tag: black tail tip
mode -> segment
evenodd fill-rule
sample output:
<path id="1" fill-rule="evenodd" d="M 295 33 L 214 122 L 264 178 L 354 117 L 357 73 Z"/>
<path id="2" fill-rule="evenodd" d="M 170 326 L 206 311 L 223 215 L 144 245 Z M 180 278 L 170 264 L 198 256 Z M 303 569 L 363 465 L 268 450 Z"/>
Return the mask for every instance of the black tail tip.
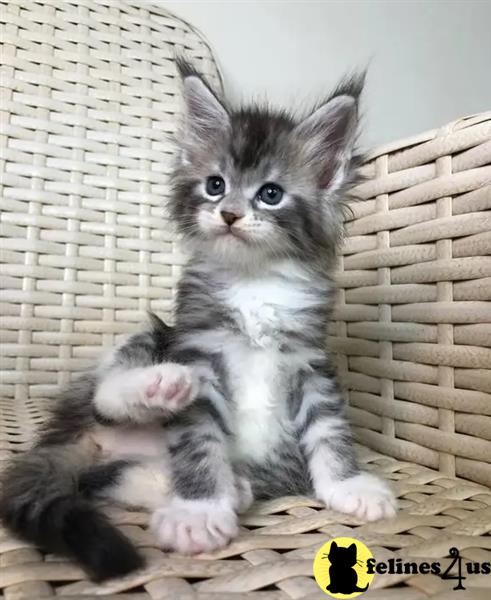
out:
<path id="1" fill-rule="evenodd" d="M 128 538 L 109 522 L 107 518 L 90 507 L 78 506 L 65 516 L 63 535 L 65 542 L 70 554 L 81 564 L 94 581 L 103 581 L 111 578 L 124 576 L 144 566 L 144 560 Z"/>
<path id="2" fill-rule="evenodd" d="M 110 579 L 127 575 L 132 572 L 144 567 L 145 563 L 144 559 L 132 545 L 126 539 L 124 544 L 119 543 L 117 547 L 107 548 L 108 547 L 94 549 L 90 564 L 86 564 L 89 576 L 96 582 L 101 582 Z"/>

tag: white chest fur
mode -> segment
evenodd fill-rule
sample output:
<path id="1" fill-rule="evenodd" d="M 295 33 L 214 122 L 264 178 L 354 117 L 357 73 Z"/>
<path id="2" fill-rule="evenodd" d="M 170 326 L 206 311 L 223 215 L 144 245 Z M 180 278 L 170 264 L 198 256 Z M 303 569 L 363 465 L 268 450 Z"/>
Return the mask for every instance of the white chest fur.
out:
<path id="1" fill-rule="evenodd" d="M 280 341 L 279 336 L 283 330 L 294 330 L 297 326 L 295 319 L 295 313 L 301 309 L 310 306 L 315 300 L 309 292 L 307 285 L 304 281 L 292 280 L 275 276 L 233 282 L 224 293 L 224 301 L 233 314 L 240 329 L 248 340 L 251 346 L 264 348 L 277 345 Z"/>
<path id="2" fill-rule="evenodd" d="M 226 289 L 223 300 L 231 311 L 242 334 L 235 339 L 225 351 L 236 412 L 236 451 L 239 457 L 263 460 L 288 432 L 286 399 L 291 357 L 286 357 L 279 348 L 287 332 L 302 327 L 295 315 L 298 311 L 311 305 L 315 300 L 310 293 L 305 280 L 275 275 L 268 278 L 246 280 L 233 283 Z"/>
<path id="3" fill-rule="evenodd" d="M 285 431 L 285 404 L 283 400 L 285 392 L 285 382 L 282 377 L 279 351 L 271 348 L 267 350 L 249 347 L 244 344 L 235 344 L 231 352 L 227 352 L 226 358 L 230 375 L 230 385 L 235 407 L 234 421 L 235 445 L 235 452 L 238 458 L 251 458 L 255 460 L 260 460 L 267 456 L 270 452 L 279 442 Z"/>

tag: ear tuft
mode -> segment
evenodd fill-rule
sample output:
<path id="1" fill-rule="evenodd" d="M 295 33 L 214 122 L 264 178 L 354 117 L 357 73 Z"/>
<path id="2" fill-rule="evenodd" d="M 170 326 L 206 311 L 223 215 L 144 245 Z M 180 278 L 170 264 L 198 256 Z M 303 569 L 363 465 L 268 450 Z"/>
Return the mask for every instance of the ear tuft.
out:
<path id="1" fill-rule="evenodd" d="M 342 79 L 331 93 L 325 100 L 324 103 L 327 102 L 337 96 L 345 95 L 354 98 L 357 103 L 358 103 L 363 91 L 365 85 L 367 72 L 365 71 L 356 72 L 346 76 Z"/>
<path id="2" fill-rule="evenodd" d="M 186 77 L 193 76 L 201 76 L 197 70 L 191 62 L 186 59 L 183 55 L 177 55 L 175 58 L 175 62 L 178 73 L 183 81 Z"/>

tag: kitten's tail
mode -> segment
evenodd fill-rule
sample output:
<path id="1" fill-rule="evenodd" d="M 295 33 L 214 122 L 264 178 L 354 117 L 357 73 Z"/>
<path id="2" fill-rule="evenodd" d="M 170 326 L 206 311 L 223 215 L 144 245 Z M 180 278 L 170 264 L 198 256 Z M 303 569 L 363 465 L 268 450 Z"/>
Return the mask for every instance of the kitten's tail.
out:
<path id="1" fill-rule="evenodd" d="M 77 446 L 42 446 L 35 448 L 14 460 L 2 476 L 3 484 L 0 494 L 0 517 L 6 526 L 18 536 L 41 547 L 45 551 L 65 554 L 77 560 L 93 579 L 99 581 L 112 577 L 123 575 L 142 566 L 143 561 L 130 541 L 110 523 L 106 516 L 97 510 L 79 491 L 79 476 L 87 466 L 87 457 Z"/>

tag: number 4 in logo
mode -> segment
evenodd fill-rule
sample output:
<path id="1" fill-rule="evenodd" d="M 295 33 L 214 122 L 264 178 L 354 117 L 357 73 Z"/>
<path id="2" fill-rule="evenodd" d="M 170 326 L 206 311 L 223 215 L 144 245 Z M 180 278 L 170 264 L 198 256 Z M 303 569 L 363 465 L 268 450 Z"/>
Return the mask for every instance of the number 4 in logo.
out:
<path id="1" fill-rule="evenodd" d="M 454 590 L 465 590 L 466 588 L 462 585 L 462 581 L 466 579 L 466 577 L 462 575 L 462 559 L 459 554 L 459 550 L 454 547 L 449 550 L 449 553 L 453 560 L 450 564 L 445 572 L 440 575 L 441 579 L 450 580 L 454 579 L 459 581 L 458 582 L 457 586 L 452 589 Z M 451 575 L 449 574 L 456 564 L 458 569 L 458 575 Z"/>

